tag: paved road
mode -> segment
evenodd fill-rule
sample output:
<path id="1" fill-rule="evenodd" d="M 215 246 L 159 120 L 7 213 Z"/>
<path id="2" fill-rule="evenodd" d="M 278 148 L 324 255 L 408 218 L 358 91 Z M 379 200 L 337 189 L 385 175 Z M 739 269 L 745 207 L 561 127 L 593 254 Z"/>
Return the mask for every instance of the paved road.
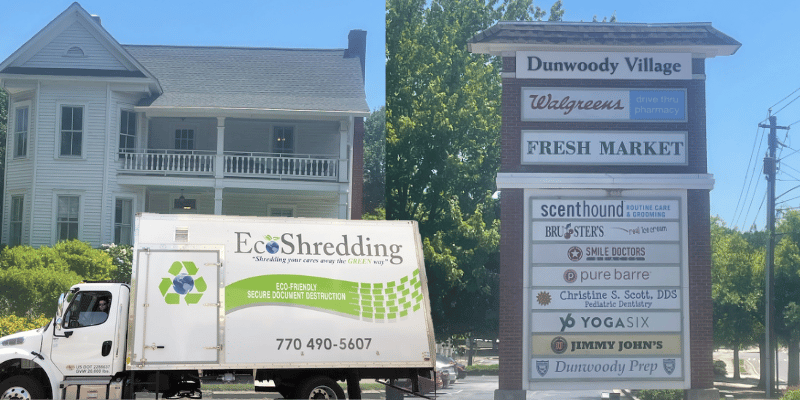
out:
<path id="1" fill-rule="evenodd" d="M 760 364 L 760 356 L 758 350 L 753 351 L 740 351 L 740 358 L 747 364 L 745 367 L 749 373 L 757 377 L 759 376 Z M 778 375 L 778 383 L 779 387 L 785 386 L 787 381 L 788 356 L 787 352 L 784 350 L 778 352 L 778 365 L 777 369 Z"/>
<path id="2" fill-rule="evenodd" d="M 494 392 L 498 385 L 498 376 L 470 376 L 465 379 L 459 380 L 449 388 L 437 392 L 436 399 L 443 400 L 490 400 L 494 398 Z M 601 398 L 603 391 L 597 390 L 582 390 L 578 391 L 529 391 L 526 399 L 581 400 L 597 400 Z M 209 399 L 272 399 L 281 398 L 277 394 L 267 393 L 232 392 L 208 393 L 204 392 L 203 397 Z M 364 392 L 363 399 L 385 400 L 385 394 L 377 391 Z M 409 400 L 414 397 L 405 397 Z"/>

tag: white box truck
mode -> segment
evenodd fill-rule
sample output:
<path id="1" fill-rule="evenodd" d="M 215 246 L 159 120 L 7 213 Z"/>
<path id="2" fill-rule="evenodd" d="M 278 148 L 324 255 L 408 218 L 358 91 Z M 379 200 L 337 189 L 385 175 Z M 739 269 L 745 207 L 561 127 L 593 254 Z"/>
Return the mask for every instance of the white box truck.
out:
<path id="1" fill-rule="evenodd" d="M 411 378 L 414 390 L 419 393 L 418 376 L 429 376 L 435 365 L 435 347 L 422 249 L 415 221 L 370 221 L 194 215 L 144 214 L 136 215 L 132 283 L 80 283 L 59 298 L 57 317 L 45 327 L 0 338 L 0 398 L 128 398 L 143 390 L 169 397 L 201 397 L 200 380 L 211 377 L 232 381 L 247 374 L 253 380 L 270 382 L 263 390 L 278 392 L 286 398 L 346 398 L 339 382 L 346 382 L 349 398 L 360 398 L 359 380 Z"/>

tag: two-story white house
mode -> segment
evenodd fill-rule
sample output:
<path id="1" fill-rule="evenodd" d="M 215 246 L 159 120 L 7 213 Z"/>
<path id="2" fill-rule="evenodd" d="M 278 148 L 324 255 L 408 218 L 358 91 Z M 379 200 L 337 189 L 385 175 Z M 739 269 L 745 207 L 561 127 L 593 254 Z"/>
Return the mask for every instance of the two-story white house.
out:
<path id="1" fill-rule="evenodd" d="M 364 86 L 365 31 L 351 30 L 346 49 L 302 49 L 120 45 L 102 26 L 99 19 L 88 14 L 78 3 L 74 3 L 0 64 L 0 85 L 9 95 L 2 244 L 42 246 L 73 238 L 98 246 L 102 243 L 131 243 L 133 218 L 136 212 L 312 217 L 348 219 L 360 218 L 361 208 L 363 118 L 369 115 Z"/>

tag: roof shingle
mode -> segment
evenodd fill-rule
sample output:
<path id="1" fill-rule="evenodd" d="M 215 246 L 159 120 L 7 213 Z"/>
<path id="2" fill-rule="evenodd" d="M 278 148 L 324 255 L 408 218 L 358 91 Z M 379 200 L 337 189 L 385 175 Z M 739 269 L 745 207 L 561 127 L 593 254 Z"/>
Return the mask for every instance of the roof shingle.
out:
<path id="1" fill-rule="evenodd" d="M 357 111 L 368 112 L 359 58 L 345 58 L 345 49 L 297 49 L 128 45 L 122 45 L 128 52 L 159 80 L 164 94 L 143 101 L 142 106 L 189 108 L 199 107 L 282 110 L 299 110 L 337 112 Z"/>

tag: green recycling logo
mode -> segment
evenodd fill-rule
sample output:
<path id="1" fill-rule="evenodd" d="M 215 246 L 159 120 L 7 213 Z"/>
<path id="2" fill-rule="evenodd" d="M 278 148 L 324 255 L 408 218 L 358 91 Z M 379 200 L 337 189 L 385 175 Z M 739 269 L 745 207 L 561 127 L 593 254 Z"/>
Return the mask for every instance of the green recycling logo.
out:
<path id="1" fill-rule="evenodd" d="M 179 304 L 182 296 L 187 305 L 198 303 L 208 287 L 202 276 L 195 278 L 194 276 L 198 274 L 198 269 L 194 262 L 188 261 L 175 261 L 167 271 L 174 277 L 170 278 L 163 278 L 159 286 L 160 291 L 164 299 L 167 304 Z"/>

